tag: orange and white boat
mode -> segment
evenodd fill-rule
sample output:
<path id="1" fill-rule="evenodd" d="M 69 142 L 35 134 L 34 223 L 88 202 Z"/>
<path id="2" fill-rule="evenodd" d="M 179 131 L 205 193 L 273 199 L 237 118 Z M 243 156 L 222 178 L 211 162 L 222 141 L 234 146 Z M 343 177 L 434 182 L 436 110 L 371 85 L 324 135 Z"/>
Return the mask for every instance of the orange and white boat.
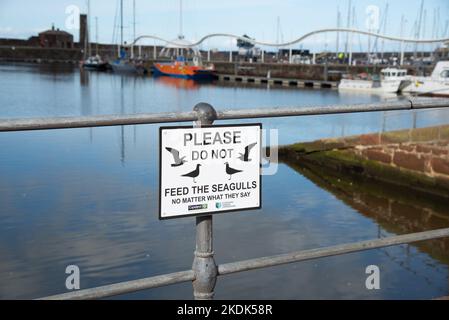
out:
<path id="1" fill-rule="evenodd" d="M 192 62 L 188 62 L 183 56 L 178 56 L 175 62 L 169 63 L 155 63 L 153 67 L 153 71 L 155 75 L 163 75 L 173 77 L 189 79 L 198 80 L 208 79 L 212 79 L 216 77 L 215 69 L 213 65 L 203 66 L 200 62 L 195 56 Z"/>

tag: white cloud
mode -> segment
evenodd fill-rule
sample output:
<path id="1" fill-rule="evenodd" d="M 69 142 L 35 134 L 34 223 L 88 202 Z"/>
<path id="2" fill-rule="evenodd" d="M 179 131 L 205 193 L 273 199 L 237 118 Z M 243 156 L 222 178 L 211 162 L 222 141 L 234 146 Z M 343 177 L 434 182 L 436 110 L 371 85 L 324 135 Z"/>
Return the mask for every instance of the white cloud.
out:
<path id="1" fill-rule="evenodd" d="M 5 27 L 0 27 L 0 38 L 16 38 L 27 39 L 32 36 L 37 34 L 49 28 L 47 27 L 33 28 L 27 29 L 23 29 L 13 28 L 9 26 Z"/>
<path id="2" fill-rule="evenodd" d="M 13 33 L 13 28 L 9 27 L 0 27 L 0 33 L 1 35 L 5 35 Z"/>

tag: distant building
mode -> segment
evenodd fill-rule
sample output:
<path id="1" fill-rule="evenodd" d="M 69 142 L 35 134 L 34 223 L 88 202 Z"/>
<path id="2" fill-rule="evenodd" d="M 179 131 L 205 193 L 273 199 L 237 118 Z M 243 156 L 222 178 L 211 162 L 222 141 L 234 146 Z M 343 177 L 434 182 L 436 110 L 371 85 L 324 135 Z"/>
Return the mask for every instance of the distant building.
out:
<path id="1" fill-rule="evenodd" d="M 291 49 L 291 53 L 292 55 L 305 56 L 310 56 L 310 50 L 296 49 Z M 288 56 L 290 53 L 290 49 L 279 49 L 279 54 L 282 56 Z"/>
<path id="2" fill-rule="evenodd" d="M 73 35 L 67 32 L 56 29 L 52 25 L 52 29 L 39 33 L 38 38 L 39 36 L 39 41 L 41 46 L 47 48 L 65 48 L 70 49 L 74 47 L 74 42 Z"/>
<path id="3" fill-rule="evenodd" d="M 40 46 L 38 37 L 30 37 L 30 38 L 26 40 L 22 39 L 4 38 L 0 38 L 0 45 L 2 46 L 15 47 L 36 47 Z"/>
<path id="4" fill-rule="evenodd" d="M 36 47 L 40 46 L 40 40 L 38 36 L 31 36 L 27 41 L 26 39 L 27 46 Z"/>

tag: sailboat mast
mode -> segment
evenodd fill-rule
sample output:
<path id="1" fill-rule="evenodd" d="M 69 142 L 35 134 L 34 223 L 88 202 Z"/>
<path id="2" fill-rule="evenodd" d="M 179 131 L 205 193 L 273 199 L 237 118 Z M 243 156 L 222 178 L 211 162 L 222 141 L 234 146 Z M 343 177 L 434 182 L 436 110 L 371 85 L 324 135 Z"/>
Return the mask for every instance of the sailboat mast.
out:
<path id="1" fill-rule="evenodd" d="M 121 31 L 120 38 L 120 43 L 122 47 L 124 43 L 123 40 L 123 0 L 121 0 L 120 3 L 120 33 Z"/>
<path id="2" fill-rule="evenodd" d="M 449 34 L 449 20 L 446 20 L 445 26 L 444 28 L 443 37 L 447 37 Z"/>
<path id="3" fill-rule="evenodd" d="M 416 29 L 415 38 L 415 39 L 419 40 L 421 36 L 421 31 L 423 15 L 424 7 L 424 0 L 422 0 L 420 8 L 419 16 Z M 415 43 L 414 56 L 415 60 L 417 58 L 418 44 L 419 43 Z"/>
<path id="4" fill-rule="evenodd" d="M 404 49 L 404 41 L 401 41 L 400 46 L 400 60 L 399 64 L 401 67 L 404 63 L 404 54 L 405 56 Z M 400 38 L 402 39 L 403 38 L 405 29 L 405 25 L 406 21 L 404 15 L 402 15 L 401 18 Z"/>
<path id="5" fill-rule="evenodd" d="M 136 38 L 136 2 L 137 1 L 133 0 L 133 37 L 135 41 Z"/>
<path id="6" fill-rule="evenodd" d="M 351 20 L 352 2 L 353 1 L 349 0 L 348 7 L 347 25 L 348 30 L 350 28 Z M 347 31 L 346 35 L 345 52 L 345 58 L 347 57 L 348 53 L 349 38 L 349 34 Z"/>
<path id="7" fill-rule="evenodd" d="M 336 56 L 338 60 L 339 51 L 340 37 L 340 33 L 341 32 L 337 31 L 336 40 Z M 341 14 L 339 6 L 337 9 L 337 29 L 340 29 L 341 25 Z"/>
<path id="8" fill-rule="evenodd" d="M 350 67 L 353 63 L 352 64 L 353 58 L 353 41 L 354 33 L 352 32 L 350 33 L 349 48 L 349 53 L 348 64 Z M 356 17 L 355 6 L 353 6 L 352 11 L 352 21 L 351 28 L 354 29 L 355 27 L 355 19 Z"/>
<path id="9" fill-rule="evenodd" d="M 88 9 L 88 26 L 87 30 L 88 46 L 88 53 L 89 57 L 92 56 L 92 49 L 90 36 L 91 34 L 91 15 L 90 4 L 90 0 L 88 0 L 87 3 Z"/>
<path id="10" fill-rule="evenodd" d="M 180 30 L 179 37 L 181 40 L 184 36 L 183 35 L 183 13 L 182 0 L 179 1 L 180 9 L 179 24 Z"/>
<path id="11" fill-rule="evenodd" d="M 427 10 L 424 10 L 423 22 L 422 33 L 422 37 L 425 38 L 426 36 L 427 15 Z M 424 45 L 422 45 L 421 50 L 422 48 L 421 56 L 422 60 L 425 56 L 425 49 L 426 49 Z"/>
<path id="12" fill-rule="evenodd" d="M 131 49 L 131 57 L 134 58 L 134 42 L 136 39 L 136 2 L 137 1 L 133 0 L 133 39 Z"/>
<path id="13" fill-rule="evenodd" d="M 98 17 L 95 17 L 96 31 L 96 55 L 100 54 L 99 53 L 99 43 L 98 28 Z"/>
<path id="14" fill-rule="evenodd" d="M 389 3 L 387 2 L 384 15 L 383 33 L 386 34 L 387 32 L 388 15 L 389 7 Z M 381 56 L 382 62 L 383 64 L 384 55 L 385 43 L 385 39 L 382 39 L 382 41 L 381 48 L 382 46 L 381 52 Z"/>

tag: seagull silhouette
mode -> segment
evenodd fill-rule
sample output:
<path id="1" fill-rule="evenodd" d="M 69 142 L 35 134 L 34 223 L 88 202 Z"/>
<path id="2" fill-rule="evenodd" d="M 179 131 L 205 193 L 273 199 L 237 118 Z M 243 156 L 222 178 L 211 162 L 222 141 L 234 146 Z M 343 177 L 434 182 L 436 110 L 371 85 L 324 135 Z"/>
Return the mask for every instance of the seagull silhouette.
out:
<path id="1" fill-rule="evenodd" d="M 258 143 L 254 143 L 249 145 L 245 148 L 245 153 L 240 153 L 239 159 L 245 162 L 248 162 L 252 161 L 249 157 L 250 152 L 257 144 Z"/>
<path id="2" fill-rule="evenodd" d="M 188 177 L 193 178 L 194 183 L 196 183 L 196 179 L 199 175 L 200 173 L 200 169 L 201 165 L 199 164 L 198 164 L 195 170 L 191 172 L 181 176 L 184 177 Z"/>
<path id="3" fill-rule="evenodd" d="M 174 167 L 178 167 L 181 166 L 188 161 L 185 160 L 186 157 L 185 156 L 181 158 L 180 159 L 179 152 L 179 151 L 175 149 L 167 147 L 166 150 L 172 154 L 175 163 L 170 166 Z"/>
<path id="4" fill-rule="evenodd" d="M 229 180 L 231 180 L 232 176 L 233 175 L 237 173 L 243 172 L 241 171 L 243 170 L 238 170 L 230 167 L 228 162 L 225 163 L 226 167 L 226 172 L 229 176 Z"/>

